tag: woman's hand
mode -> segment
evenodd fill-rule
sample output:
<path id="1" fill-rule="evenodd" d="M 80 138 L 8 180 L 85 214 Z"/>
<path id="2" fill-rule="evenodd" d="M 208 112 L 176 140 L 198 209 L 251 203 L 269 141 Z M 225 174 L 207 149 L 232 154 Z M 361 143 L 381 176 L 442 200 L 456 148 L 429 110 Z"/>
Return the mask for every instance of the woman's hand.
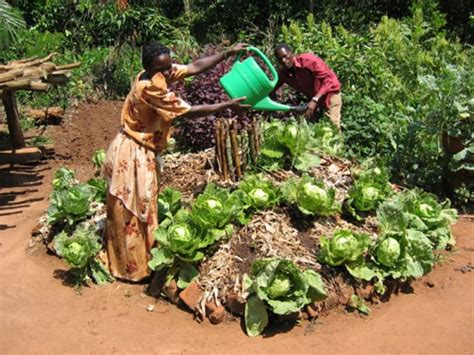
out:
<path id="1" fill-rule="evenodd" d="M 249 45 L 245 43 L 238 43 L 233 47 L 227 50 L 226 53 L 226 57 L 230 56 L 231 55 L 235 55 L 242 51 L 247 51 L 247 48 Z"/>
<path id="2" fill-rule="evenodd" d="M 238 112 L 247 110 L 252 107 L 248 104 L 242 104 L 242 102 L 246 100 L 246 97 L 240 97 L 242 98 L 238 98 L 230 100 L 225 103 L 226 107 Z"/>

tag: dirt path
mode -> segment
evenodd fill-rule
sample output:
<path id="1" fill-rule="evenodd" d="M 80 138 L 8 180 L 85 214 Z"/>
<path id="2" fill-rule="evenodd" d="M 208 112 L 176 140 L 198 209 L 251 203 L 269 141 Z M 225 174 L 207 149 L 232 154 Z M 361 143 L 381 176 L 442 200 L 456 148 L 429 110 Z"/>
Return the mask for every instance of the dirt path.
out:
<path id="1" fill-rule="evenodd" d="M 79 176 L 90 176 L 92 168 L 87 162 L 93 151 L 108 144 L 117 127 L 120 102 L 108 102 L 97 105 L 79 107 L 79 113 L 62 127 L 55 127 L 49 132 L 56 144 L 56 159 L 35 167 L 0 168 L 0 354 L 21 353 L 205 353 L 389 353 L 474 354 L 474 273 L 468 265 L 474 266 L 474 222 L 464 217 L 453 229 L 459 245 L 429 276 L 415 283 L 414 293 L 394 296 L 390 302 L 373 306 L 373 313 L 366 318 L 339 310 L 311 325 L 307 323 L 287 331 L 283 330 L 267 338 L 252 339 L 245 336 L 238 323 L 234 322 L 214 326 L 206 322 L 199 324 L 192 320 L 192 315 L 167 304 L 144 295 L 142 286 L 117 283 L 85 290 L 79 296 L 56 275 L 67 268 L 62 261 L 39 250 L 35 252 L 28 248 L 31 230 L 46 207 L 52 172 L 62 163 L 77 169 Z M 146 307 L 152 303 L 156 306 L 154 312 L 147 312 Z"/>

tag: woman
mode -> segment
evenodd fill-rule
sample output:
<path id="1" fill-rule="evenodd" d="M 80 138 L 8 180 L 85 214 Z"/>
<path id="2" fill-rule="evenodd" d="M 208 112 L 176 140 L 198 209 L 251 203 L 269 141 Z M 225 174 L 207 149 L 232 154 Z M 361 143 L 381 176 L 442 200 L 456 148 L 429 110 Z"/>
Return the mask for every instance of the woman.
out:
<path id="1" fill-rule="evenodd" d="M 170 49 L 157 43 L 153 43 L 143 48 L 142 55 L 143 71 L 138 74 L 124 104 L 121 117 L 121 129 L 109 147 L 104 168 L 104 174 L 108 181 L 106 236 L 106 246 L 110 271 L 115 277 L 130 281 L 139 281 L 151 274 L 147 265 L 150 250 L 154 243 L 153 232 L 158 227 L 157 212 L 158 180 L 157 161 L 159 154 L 167 145 L 173 120 L 179 117 L 202 117 L 226 109 L 248 108 L 239 103 L 246 98 L 236 99 L 221 103 L 206 105 L 191 106 L 168 90 L 168 84 L 206 71 L 228 57 L 246 49 L 246 44 L 239 44 L 228 50 L 196 61 L 188 65 L 171 64 Z"/>

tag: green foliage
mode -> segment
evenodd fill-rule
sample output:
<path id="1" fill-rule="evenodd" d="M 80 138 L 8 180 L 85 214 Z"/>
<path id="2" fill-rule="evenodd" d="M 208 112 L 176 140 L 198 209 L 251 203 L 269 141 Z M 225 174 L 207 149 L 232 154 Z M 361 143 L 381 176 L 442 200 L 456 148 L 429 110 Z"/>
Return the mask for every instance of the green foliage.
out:
<path id="1" fill-rule="evenodd" d="M 302 272 L 289 260 L 277 259 L 255 260 L 252 265 L 252 271 L 250 277 L 244 280 L 246 287 L 250 293 L 247 302 L 245 312 L 245 322 L 248 335 L 252 336 L 256 336 L 261 333 L 268 323 L 268 315 L 264 306 L 274 313 L 281 315 L 291 314 L 298 311 L 311 302 L 323 300 L 327 297 L 322 277 L 313 270 L 309 269 Z"/>
<path id="2" fill-rule="evenodd" d="M 272 120 L 262 125 L 263 137 L 263 143 L 261 149 L 261 153 L 258 160 L 258 165 L 267 170 L 274 170 L 284 168 L 288 169 L 293 167 L 297 170 L 305 172 L 320 164 L 319 154 L 338 155 L 342 154 L 342 139 L 336 128 L 330 123 L 322 122 L 324 123 L 308 124 L 303 118 L 298 124 L 295 120 L 291 119 L 286 122 L 278 120 Z"/>
<path id="3" fill-rule="evenodd" d="M 0 0 L 0 50 L 5 50 L 13 43 L 18 39 L 18 32 L 26 26 L 25 22 L 21 15 L 4 0 Z"/>
<path id="4" fill-rule="evenodd" d="M 448 41 L 441 29 L 444 23 L 438 12 L 432 11 L 426 14 L 420 6 L 413 8 L 411 16 L 399 21 L 383 17 L 378 25 L 370 28 L 365 34 L 354 34 L 340 26 L 333 28 L 326 23 L 315 23 L 313 17 L 309 16 L 306 22 L 295 22 L 283 27 L 279 39 L 293 45 L 295 52 L 313 51 L 322 57 L 341 79 L 344 104 L 342 125 L 349 156 L 380 156 L 388 159 L 396 180 L 405 184 L 433 188 L 440 185 L 442 177 L 442 156 L 439 140 L 443 127 L 449 126 L 459 115 L 458 108 L 465 107 L 465 98 L 472 97 L 472 77 L 473 67 L 469 60 L 473 49 L 463 48 L 459 43 Z M 427 90 L 426 81 L 419 78 L 439 78 L 439 85 L 448 85 L 446 89 L 436 89 L 436 95 Z M 434 124 L 433 119 L 435 115 L 441 120 Z M 452 80 L 448 77 L 454 70 L 455 74 Z"/>

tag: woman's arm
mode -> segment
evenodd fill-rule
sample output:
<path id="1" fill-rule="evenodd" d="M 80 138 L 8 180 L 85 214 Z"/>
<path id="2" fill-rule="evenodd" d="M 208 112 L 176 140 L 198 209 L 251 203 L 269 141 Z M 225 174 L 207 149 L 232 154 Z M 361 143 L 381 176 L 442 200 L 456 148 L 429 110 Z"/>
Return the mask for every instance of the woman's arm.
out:
<path id="1" fill-rule="evenodd" d="M 240 103 L 246 99 L 246 96 L 241 98 L 233 99 L 225 102 L 214 104 L 210 104 L 198 105 L 192 106 L 190 110 L 186 113 L 180 116 L 179 118 L 194 118 L 203 117 L 227 109 L 231 109 L 238 110 L 247 109 L 252 106 L 242 104 Z"/>
<path id="2" fill-rule="evenodd" d="M 239 52 L 245 49 L 248 45 L 244 43 L 239 43 L 232 48 L 216 54 L 203 58 L 197 60 L 187 65 L 187 76 L 191 76 L 194 75 L 199 74 L 213 67 L 225 59 L 232 55 L 236 55 Z"/>

